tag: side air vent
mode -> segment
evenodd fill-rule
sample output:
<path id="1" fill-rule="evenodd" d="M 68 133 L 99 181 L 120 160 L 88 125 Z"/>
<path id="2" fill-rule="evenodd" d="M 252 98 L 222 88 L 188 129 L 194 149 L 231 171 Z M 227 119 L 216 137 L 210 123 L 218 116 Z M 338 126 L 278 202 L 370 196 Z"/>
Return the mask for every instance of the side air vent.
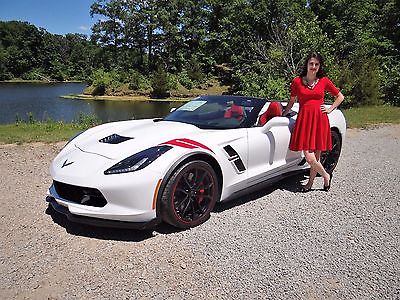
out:
<path id="1" fill-rule="evenodd" d="M 238 170 L 241 172 L 245 171 L 246 169 L 241 159 L 240 158 L 235 160 L 234 159 L 234 163 Z"/>
<path id="2" fill-rule="evenodd" d="M 223 148 L 228 155 L 229 162 L 230 161 L 231 161 L 238 171 L 240 173 L 244 172 L 246 169 L 243 162 L 240 157 L 238 153 L 234 150 L 232 146 L 228 145 Z"/>
<path id="3" fill-rule="evenodd" d="M 114 144 L 118 144 L 126 141 L 132 139 L 131 137 L 124 137 L 117 134 L 112 134 L 112 135 L 105 137 L 99 140 L 99 142 L 103 143 Z"/>
<path id="4" fill-rule="evenodd" d="M 230 157 L 233 157 L 238 155 L 236 151 L 229 145 L 228 145 L 224 147 L 224 149 Z"/>

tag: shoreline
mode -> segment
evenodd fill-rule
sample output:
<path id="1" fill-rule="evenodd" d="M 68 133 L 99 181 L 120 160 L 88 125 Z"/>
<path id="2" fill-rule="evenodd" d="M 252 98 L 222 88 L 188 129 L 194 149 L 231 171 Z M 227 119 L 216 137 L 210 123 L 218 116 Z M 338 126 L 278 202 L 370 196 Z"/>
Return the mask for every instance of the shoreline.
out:
<path id="1" fill-rule="evenodd" d="M 178 97 L 160 98 L 153 98 L 146 96 L 111 96 L 107 95 L 101 96 L 94 96 L 82 94 L 69 94 L 71 95 L 66 95 L 60 96 L 61 98 L 66 99 L 90 100 L 93 101 L 126 101 L 149 102 L 185 102 L 189 101 L 194 98 L 192 97 L 186 97 L 188 98 Z"/>
<path id="2" fill-rule="evenodd" d="M 62 83 L 87 83 L 84 81 L 75 80 L 63 81 L 59 81 L 53 80 L 49 81 L 43 80 L 27 80 L 17 79 L 13 79 L 11 80 L 4 80 L 0 81 L 0 83 L 34 83 L 43 84 Z"/>

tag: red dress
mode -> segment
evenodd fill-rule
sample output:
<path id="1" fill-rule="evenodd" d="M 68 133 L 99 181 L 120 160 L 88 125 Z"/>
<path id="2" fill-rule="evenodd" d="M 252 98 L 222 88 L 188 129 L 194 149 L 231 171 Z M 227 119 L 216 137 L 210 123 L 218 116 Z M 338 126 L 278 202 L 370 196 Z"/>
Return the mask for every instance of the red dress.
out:
<path id="1" fill-rule="evenodd" d="M 311 89 L 303 84 L 301 76 L 293 79 L 291 86 L 291 97 L 297 96 L 299 104 L 299 111 L 293 132 L 292 133 L 289 149 L 293 151 L 310 150 L 310 151 L 319 150 L 324 151 L 332 149 L 332 144 L 329 120 L 327 114 L 322 112 L 320 107 L 324 102 L 324 94 L 326 90 L 333 96 L 337 95 L 339 91 L 330 80 L 329 78 L 325 77 L 320 78 L 317 84 Z"/>

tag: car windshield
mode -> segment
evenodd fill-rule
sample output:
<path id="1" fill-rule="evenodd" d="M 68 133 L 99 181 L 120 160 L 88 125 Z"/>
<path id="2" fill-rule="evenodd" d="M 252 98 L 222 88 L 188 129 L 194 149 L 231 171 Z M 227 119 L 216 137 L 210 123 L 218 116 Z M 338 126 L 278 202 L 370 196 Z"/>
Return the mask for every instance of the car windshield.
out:
<path id="1" fill-rule="evenodd" d="M 257 117 L 266 100 L 258 98 L 235 96 L 203 96 L 195 98 L 191 101 L 186 103 L 165 117 L 163 120 L 181 122 L 191 124 L 203 129 L 222 129 L 245 128 L 253 126 L 256 122 Z"/>

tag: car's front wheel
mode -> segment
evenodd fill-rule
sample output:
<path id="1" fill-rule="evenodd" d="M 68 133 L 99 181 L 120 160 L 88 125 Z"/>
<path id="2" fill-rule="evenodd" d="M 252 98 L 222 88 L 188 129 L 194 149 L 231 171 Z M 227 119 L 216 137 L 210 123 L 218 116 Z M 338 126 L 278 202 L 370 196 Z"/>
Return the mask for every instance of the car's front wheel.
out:
<path id="1" fill-rule="evenodd" d="M 210 165 L 203 161 L 190 161 L 177 169 L 169 179 L 163 192 L 161 200 L 162 205 L 161 210 L 161 214 L 163 221 L 180 228 L 188 228 L 196 226 L 204 222 L 208 219 L 213 208 L 219 196 L 219 191 L 216 173 Z"/>
<path id="2" fill-rule="evenodd" d="M 341 139 L 339 134 L 337 131 L 333 130 L 331 131 L 332 141 L 332 150 L 330 151 L 326 151 L 321 154 L 321 160 L 320 158 L 321 163 L 327 172 L 331 174 L 336 167 L 337 164 L 340 156 L 342 145 Z"/>

